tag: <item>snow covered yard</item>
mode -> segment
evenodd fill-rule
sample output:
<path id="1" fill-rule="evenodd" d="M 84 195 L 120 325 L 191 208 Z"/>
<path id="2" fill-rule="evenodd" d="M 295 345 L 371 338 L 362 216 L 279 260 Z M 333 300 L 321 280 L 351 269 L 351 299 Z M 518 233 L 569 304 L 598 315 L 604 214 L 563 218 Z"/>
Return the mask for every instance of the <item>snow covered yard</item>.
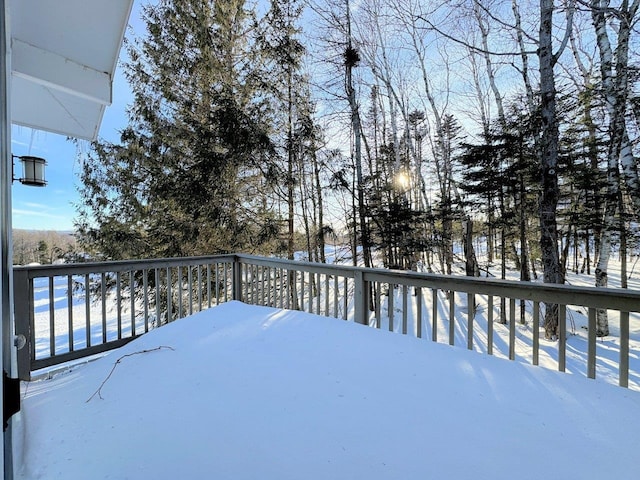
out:
<path id="1" fill-rule="evenodd" d="M 640 448 L 640 393 L 573 375 L 568 375 L 333 319 L 302 313 L 230 302 L 155 330 L 98 360 L 49 380 L 35 381 L 25 386 L 23 409 L 16 427 L 16 469 L 20 479 L 168 479 L 183 478 L 250 479 L 478 479 L 600 478 L 637 479 L 637 454 Z"/>

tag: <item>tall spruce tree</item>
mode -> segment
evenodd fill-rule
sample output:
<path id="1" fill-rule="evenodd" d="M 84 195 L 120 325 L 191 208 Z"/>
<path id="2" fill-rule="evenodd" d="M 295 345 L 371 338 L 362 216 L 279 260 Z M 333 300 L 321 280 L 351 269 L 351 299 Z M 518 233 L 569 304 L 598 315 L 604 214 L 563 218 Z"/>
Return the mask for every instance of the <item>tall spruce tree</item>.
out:
<path id="1" fill-rule="evenodd" d="M 273 170 L 281 173 L 280 177 L 286 179 L 286 188 L 279 192 L 287 206 L 287 255 L 289 259 L 294 259 L 295 241 L 295 229 L 296 185 L 301 179 L 297 167 L 297 153 L 301 149 L 298 141 L 300 137 L 294 131 L 302 110 L 306 107 L 306 91 L 304 87 L 308 82 L 300 72 L 305 49 L 299 39 L 300 29 L 297 25 L 303 9 L 300 0 L 271 0 L 269 9 L 259 28 L 259 43 L 265 63 L 264 77 L 269 84 L 268 88 L 273 107 L 272 111 L 275 130 L 273 137 L 277 152 L 283 160 L 273 164 Z"/>
<path id="2" fill-rule="evenodd" d="M 265 110 L 252 17 L 243 0 L 161 0 L 142 9 L 148 26 L 144 36 L 127 45 L 128 59 L 123 68 L 133 91 L 134 99 L 128 110 L 130 124 L 122 131 L 120 143 L 96 142 L 83 163 L 81 178 L 78 230 L 85 248 L 108 258 L 156 257 L 219 253 L 240 250 L 259 251 L 278 234 L 277 219 L 261 206 L 259 198 L 252 194 L 263 180 L 260 167 L 273 152 L 265 119 Z"/>

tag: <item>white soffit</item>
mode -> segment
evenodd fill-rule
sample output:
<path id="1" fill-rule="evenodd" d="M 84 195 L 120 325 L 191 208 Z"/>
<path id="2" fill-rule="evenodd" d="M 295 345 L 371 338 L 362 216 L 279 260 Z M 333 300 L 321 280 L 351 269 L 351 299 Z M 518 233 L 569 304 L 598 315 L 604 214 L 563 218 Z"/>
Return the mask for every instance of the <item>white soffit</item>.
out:
<path id="1" fill-rule="evenodd" d="M 105 109 L 112 101 L 112 82 L 124 34 L 134 0 L 11 0 L 10 4 L 12 64 L 11 100 L 12 104 L 12 123 L 74 137 L 92 140 L 96 139 Z"/>

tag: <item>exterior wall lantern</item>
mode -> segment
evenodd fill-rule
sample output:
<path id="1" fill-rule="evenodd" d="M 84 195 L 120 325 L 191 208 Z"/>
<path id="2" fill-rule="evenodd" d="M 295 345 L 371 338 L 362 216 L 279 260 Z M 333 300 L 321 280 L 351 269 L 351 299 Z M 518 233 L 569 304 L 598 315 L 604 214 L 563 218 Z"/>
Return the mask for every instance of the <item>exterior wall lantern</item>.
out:
<path id="1" fill-rule="evenodd" d="M 18 158 L 22 164 L 23 176 L 20 178 L 13 177 L 13 180 L 17 180 L 25 185 L 42 187 L 46 186 L 45 173 L 46 160 L 40 157 L 30 156 L 18 156 L 12 155 L 13 158 Z"/>

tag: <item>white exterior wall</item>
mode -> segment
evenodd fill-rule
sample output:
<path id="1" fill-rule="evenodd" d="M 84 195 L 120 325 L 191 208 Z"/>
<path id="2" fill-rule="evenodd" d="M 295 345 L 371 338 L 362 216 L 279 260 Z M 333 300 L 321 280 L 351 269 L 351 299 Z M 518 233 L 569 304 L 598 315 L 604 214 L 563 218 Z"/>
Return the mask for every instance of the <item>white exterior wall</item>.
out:
<path id="1" fill-rule="evenodd" d="M 4 370 L 11 374 L 11 351 L 10 344 L 12 336 L 12 284 L 11 201 L 12 165 L 11 148 L 10 65 L 11 58 L 10 45 L 10 29 L 9 0 L 0 0 L 0 144 L 0 270 L 0 306 L 2 322 L 2 327 L 0 331 L 0 351 Z M 10 426 L 3 436 L 3 446 L 0 450 L 5 479 L 13 478 L 12 465 L 12 445 L 11 440 L 12 430 Z M 4 385 L 0 384 L 0 405 L 4 411 L 3 395 L 4 391 Z"/>

